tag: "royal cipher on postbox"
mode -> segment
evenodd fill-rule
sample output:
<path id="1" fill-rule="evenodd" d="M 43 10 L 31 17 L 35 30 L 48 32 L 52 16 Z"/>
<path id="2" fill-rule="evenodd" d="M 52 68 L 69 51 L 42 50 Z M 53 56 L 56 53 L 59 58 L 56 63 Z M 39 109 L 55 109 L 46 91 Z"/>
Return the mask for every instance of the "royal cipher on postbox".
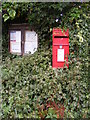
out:
<path id="1" fill-rule="evenodd" d="M 55 68 L 63 68 L 65 66 L 69 67 L 68 62 L 69 48 L 69 31 L 67 28 L 66 32 L 64 29 L 62 33 L 62 30 L 58 28 L 54 28 L 53 31 L 53 41 L 52 56 L 52 67 Z"/>

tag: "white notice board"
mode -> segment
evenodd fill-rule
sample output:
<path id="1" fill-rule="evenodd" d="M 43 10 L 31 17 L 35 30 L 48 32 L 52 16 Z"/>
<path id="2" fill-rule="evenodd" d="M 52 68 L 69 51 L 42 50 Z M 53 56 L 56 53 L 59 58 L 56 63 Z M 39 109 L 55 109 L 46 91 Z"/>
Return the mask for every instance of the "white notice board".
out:
<path id="1" fill-rule="evenodd" d="M 64 62 L 64 49 L 58 49 L 57 54 L 57 61 L 60 62 Z"/>
<path id="2" fill-rule="evenodd" d="M 10 52 L 15 53 L 21 53 L 21 31 L 10 31 Z"/>
<path id="3" fill-rule="evenodd" d="M 24 53 L 30 53 L 33 54 L 36 50 L 37 52 L 38 43 L 38 39 L 37 35 L 35 31 L 26 31 L 25 34 L 25 42 L 24 49 Z"/>

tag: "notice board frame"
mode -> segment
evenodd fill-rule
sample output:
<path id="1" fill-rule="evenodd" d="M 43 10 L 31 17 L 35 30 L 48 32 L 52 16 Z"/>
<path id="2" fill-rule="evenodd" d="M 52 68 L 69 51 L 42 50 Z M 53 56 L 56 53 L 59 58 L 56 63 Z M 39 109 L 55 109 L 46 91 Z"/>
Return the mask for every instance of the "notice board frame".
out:
<path id="1" fill-rule="evenodd" d="M 35 31 L 34 27 L 30 27 L 30 25 L 26 23 L 21 23 L 23 24 L 10 24 L 8 32 L 9 36 L 9 43 L 8 41 L 9 45 L 8 44 L 9 48 L 9 52 L 12 54 L 15 54 L 23 56 L 24 55 L 24 51 L 25 37 L 25 31 L 27 30 L 31 31 Z M 21 53 L 19 54 L 20 53 L 15 53 L 10 51 L 10 32 L 12 31 L 21 31 Z"/>

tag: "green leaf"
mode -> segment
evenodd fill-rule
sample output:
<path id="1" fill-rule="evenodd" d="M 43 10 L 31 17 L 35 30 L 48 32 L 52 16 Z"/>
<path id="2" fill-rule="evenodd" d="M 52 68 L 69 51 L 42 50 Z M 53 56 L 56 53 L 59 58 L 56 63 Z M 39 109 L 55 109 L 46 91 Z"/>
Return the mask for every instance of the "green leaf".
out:
<path id="1" fill-rule="evenodd" d="M 16 14 L 16 11 L 14 10 L 9 10 L 9 14 L 11 18 L 14 18 Z"/>
<path id="2" fill-rule="evenodd" d="M 4 21 L 5 23 L 10 17 L 6 14 L 3 15 Z"/>

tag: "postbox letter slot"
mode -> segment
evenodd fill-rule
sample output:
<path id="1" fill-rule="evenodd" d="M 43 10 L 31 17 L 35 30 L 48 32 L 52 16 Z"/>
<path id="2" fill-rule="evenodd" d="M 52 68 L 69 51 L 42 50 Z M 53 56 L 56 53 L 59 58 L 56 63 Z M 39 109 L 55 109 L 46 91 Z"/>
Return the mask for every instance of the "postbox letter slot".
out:
<path id="1" fill-rule="evenodd" d="M 68 38 L 68 36 L 54 36 L 54 38 Z"/>

